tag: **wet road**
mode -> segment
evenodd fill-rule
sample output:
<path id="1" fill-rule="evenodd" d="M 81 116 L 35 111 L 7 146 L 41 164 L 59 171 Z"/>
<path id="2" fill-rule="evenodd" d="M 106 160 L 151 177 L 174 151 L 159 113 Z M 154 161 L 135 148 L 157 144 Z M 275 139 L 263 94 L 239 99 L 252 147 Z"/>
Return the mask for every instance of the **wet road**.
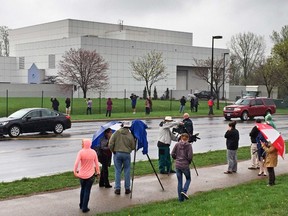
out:
<path id="1" fill-rule="evenodd" d="M 84 138 L 92 138 L 93 134 L 104 122 L 88 122 L 86 123 L 73 123 L 72 128 L 59 135 L 49 134 L 44 136 L 36 135 L 23 135 L 17 138 L 11 139 L 7 137 L 0 140 L 0 162 L 1 166 L 0 181 L 11 181 L 25 177 L 34 177 L 53 174 L 72 170 L 75 158 L 77 153 L 81 147 L 81 140 Z M 225 141 L 224 134 L 226 131 L 228 122 L 223 120 L 223 117 L 215 117 L 211 118 L 206 117 L 202 118 L 192 118 L 194 125 L 194 133 L 200 133 L 201 140 L 193 144 L 194 153 L 198 153 L 216 150 L 225 149 Z M 144 120 L 149 128 L 147 129 L 149 148 L 148 153 L 151 159 L 157 159 L 158 150 L 157 149 L 158 125 L 161 120 Z M 254 121 L 243 122 L 239 120 L 236 126 L 240 133 L 240 146 L 250 146 L 249 132 L 254 125 Z M 286 116 L 275 116 L 274 119 L 278 129 L 282 134 L 284 139 L 288 139 L 287 125 Z M 136 160 L 147 160 L 147 156 L 142 154 L 141 149 L 136 153 Z M 175 143 L 171 144 L 173 148 Z"/>

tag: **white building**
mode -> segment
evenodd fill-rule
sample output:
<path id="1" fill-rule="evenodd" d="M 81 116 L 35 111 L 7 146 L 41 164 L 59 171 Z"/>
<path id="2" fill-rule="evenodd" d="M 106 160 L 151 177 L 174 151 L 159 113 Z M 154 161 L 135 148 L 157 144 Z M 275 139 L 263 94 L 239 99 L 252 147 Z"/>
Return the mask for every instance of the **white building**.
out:
<path id="1" fill-rule="evenodd" d="M 38 80 L 33 80 L 33 76 L 28 76 L 28 71 L 32 66 L 42 72 L 38 77 L 57 75 L 57 66 L 65 52 L 72 48 L 76 49 L 81 48 L 89 50 L 96 50 L 109 64 L 109 71 L 108 69 L 110 87 L 109 90 L 109 96 L 113 97 L 122 96 L 125 88 L 128 93 L 135 92 L 142 92 L 144 88 L 144 82 L 139 82 L 133 79 L 129 62 L 133 59 L 145 55 L 152 50 L 163 53 L 164 63 L 166 65 L 169 75 L 167 79 L 156 83 L 158 95 L 162 94 L 166 89 L 190 91 L 209 90 L 208 84 L 197 76 L 193 70 L 194 59 L 206 59 L 211 58 L 211 48 L 199 47 L 193 46 L 193 33 L 128 26 L 121 24 L 110 24 L 86 21 L 68 19 L 42 24 L 10 30 L 9 34 L 10 44 L 10 58 L 0 58 L 0 82 L 21 83 L 39 83 Z M 223 58 L 223 53 L 227 53 L 230 50 L 214 48 L 214 58 L 217 59 Z M 9 64 L 10 76 L 8 76 L 6 65 L 3 70 L 3 65 Z M 94 97 L 91 91 L 90 96 Z"/>

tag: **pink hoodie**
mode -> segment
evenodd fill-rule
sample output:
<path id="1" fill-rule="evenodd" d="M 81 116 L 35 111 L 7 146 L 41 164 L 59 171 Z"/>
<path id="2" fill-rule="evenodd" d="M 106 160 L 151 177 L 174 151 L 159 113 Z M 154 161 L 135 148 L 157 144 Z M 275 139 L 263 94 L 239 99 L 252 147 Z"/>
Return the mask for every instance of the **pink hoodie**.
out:
<path id="1" fill-rule="evenodd" d="M 87 139 L 83 139 L 82 142 L 82 149 L 78 152 L 76 160 L 74 166 L 74 175 L 82 179 L 87 179 L 91 177 L 95 173 L 100 174 L 100 172 L 97 154 L 96 154 L 95 150 L 91 149 L 91 140 Z M 78 168 L 79 166 L 79 162 L 80 164 L 80 168 Z"/>

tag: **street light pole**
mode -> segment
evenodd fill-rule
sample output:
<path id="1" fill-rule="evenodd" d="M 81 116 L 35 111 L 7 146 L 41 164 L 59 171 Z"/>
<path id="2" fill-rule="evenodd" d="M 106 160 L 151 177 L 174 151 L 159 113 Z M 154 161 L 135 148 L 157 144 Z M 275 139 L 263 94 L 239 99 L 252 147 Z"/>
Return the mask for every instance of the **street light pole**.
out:
<path id="1" fill-rule="evenodd" d="M 220 36 L 212 36 L 212 51 L 211 66 L 211 85 L 210 89 L 211 87 L 210 91 L 212 97 L 213 95 L 213 71 L 214 55 L 214 39 L 221 39 L 224 37 Z"/>
<path id="2" fill-rule="evenodd" d="M 224 53 L 224 60 L 223 75 L 223 84 L 222 88 L 223 86 L 222 93 L 222 100 L 226 99 L 225 98 L 225 93 L 224 95 L 225 90 L 225 86 L 224 88 L 225 82 L 225 73 L 226 75 L 225 71 L 226 72 L 225 68 L 226 70 L 225 56 L 230 54 L 228 53 Z"/>

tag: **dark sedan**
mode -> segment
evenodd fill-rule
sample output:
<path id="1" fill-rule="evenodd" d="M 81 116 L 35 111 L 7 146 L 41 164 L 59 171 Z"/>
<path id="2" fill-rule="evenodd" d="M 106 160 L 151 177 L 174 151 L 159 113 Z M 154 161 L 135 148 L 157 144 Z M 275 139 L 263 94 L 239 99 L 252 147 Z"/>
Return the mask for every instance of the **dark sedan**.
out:
<path id="1" fill-rule="evenodd" d="M 210 99 L 211 97 L 211 92 L 209 91 L 201 91 L 197 93 L 194 93 L 194 95 L 198 97 L 200 99 Z M 213 94 L 213 98 L 215 99 L 216 98 L 216 94 L 214 92 Z"/>
<path id="2" fill-rule="evenodd" d="M 70 116 L 48 109 L 44 108 L 26 108 L 17 111 L 12 114 L 6 118 L 0 118 L 0 134 L 4 135 L 9 134 L 10 137 L 16 137 L 23 133 L 29 133 L 38 132 L 43 133 L 47 131 L 52 131 L 56 134 L 60 134 L 66 129 L 71 128 L 71 123 Z"/>

